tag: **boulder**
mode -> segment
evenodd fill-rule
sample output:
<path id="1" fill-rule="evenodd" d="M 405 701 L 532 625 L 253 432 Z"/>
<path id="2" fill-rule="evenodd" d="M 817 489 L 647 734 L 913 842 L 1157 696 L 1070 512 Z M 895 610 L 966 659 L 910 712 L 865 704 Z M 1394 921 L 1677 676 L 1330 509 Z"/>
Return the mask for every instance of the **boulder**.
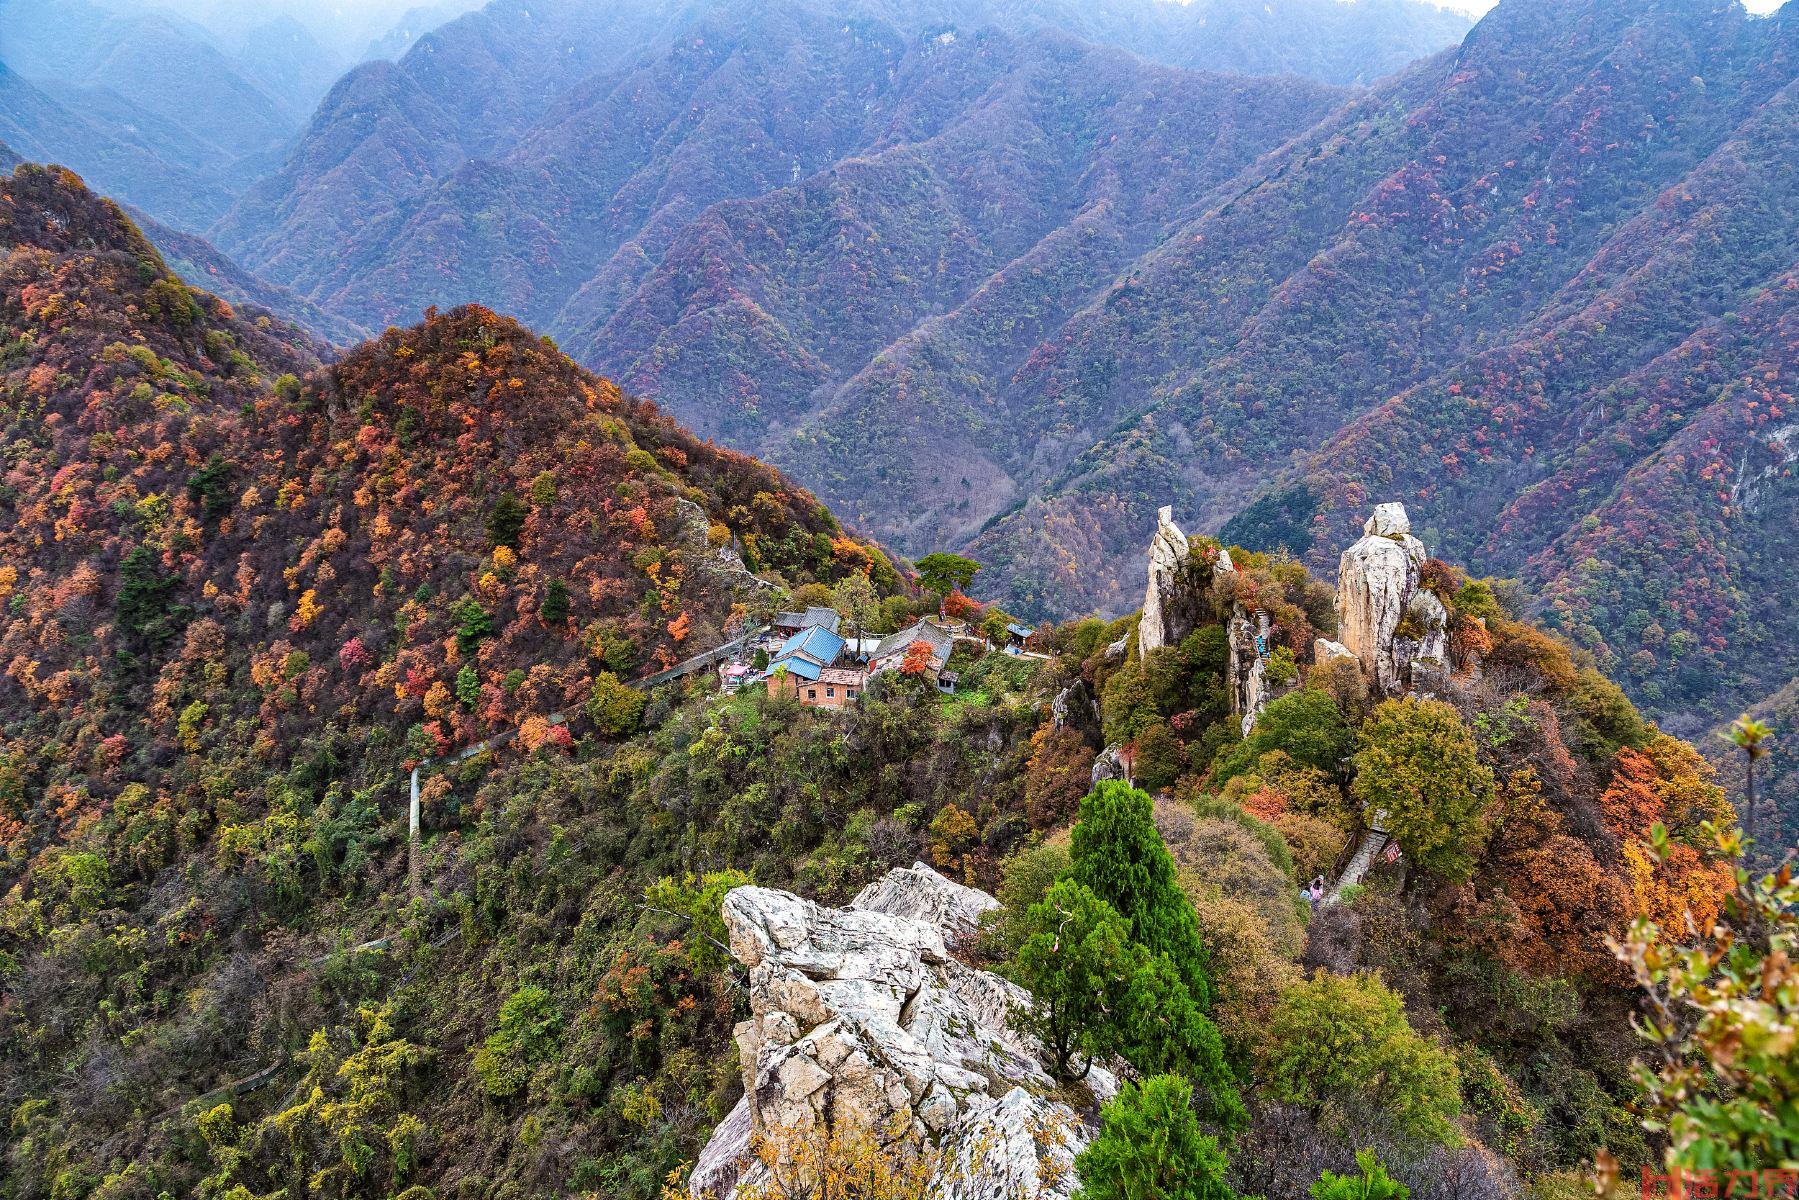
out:
<path id="1" fill-rule="evenodd" d="M 1153 650 L 1178 643 L 1190 630 L 1177 614 L 1179 609 L 1180 572 L 1188 557 L 1190 547 L 1187 537 L 1172 520 L 1172 507 L 1164 506 L 1158 511 L 1158 526 L 1149 550 L 1148 581 L 1138 632 L 1140 658 L 1146 659 Z"/>
<path id="2" fill-rule="evenodd" d="M 1397 679 L 1388 651 L 1410 595 L 1417 583 L 1416 569 L 1403 546 L 1387 537 L 1369 534 L 1344 551 L 1340 558 L 1337 604 L 1340 642 L 1360 661 L 1365 675 L 1384 696 L 1404 691 L 1401 680 Z"/>
<path id="3" fill-rule="evenodd" d="M 1075 1189 L 1074 1156 L 1090 1137 L 1068 1107 L 1015 1087 L 994 1103 L 971 1115 L 950 1155 L 949 1181 L 942 1190 L 929 1193 L 932 1200 L 940 1196 L 955 1200 L 1050 1200 L 1071 1195 Z"/>
<path id="4" fill-rule="evenodd" d="M 1222 592 L 1225 582 L 1230 578 L 1239 574 L 1230 554 L 1229 547 L 1220 544 L 1217 557 L 1214 562 L 1212 579 L 1214 589 Z"/>
<path id="5" fill-rule="evenodd" d="M 1091 1136 L 1073 1109 L 1046 1097 L 1053 1087 L 1037 1040 L 1010 1028 L 1009 1016 L 1030 999 L 1017 985 L 954 960 L 945 946 L 998 902 L 916 863 L 868 886 L 849 909 L 828 909 L 784 892 L 750 886 L 732 890 L 722 905 L 732 953 L 748 971 L 751 1016 L 736 1027 L 745 1098 L 715 1130 L 690 1179 L 689 1195 L 729 1200 L 741 1188 L 761 1182 L 767 1168 L 751 1153 L 759 1138 L 770 1139 L 780 1160 L 784 1143 L 851 1128 L 881 1144 L 912 1137 L 937 1147 L 945 1166 L 927 1194 L 949 1200 L 988 1200 L 1028 1196 L 1064 1200 L 1073 1190 L 1072 1158 Z M 1116 1076 L 1096 1066 L 1086 1082 L 1102 1100 L 1116 1091 Z"/>
<path id="6" fill-rule="evenodd" d="M 1095 759 L 1092 765 L 1090 776 L 1090 788 L 1105 780 L 1122 779 L 1129 781 L 1129 774 L 1123 759 L 1123 745 L 1115 744 L 1106 747 Z"/>
<path id="7" fill-rule="evenodd" d="M 1319 665 L 1342 659 L 1353 659 L 1358 656 L 1341 643 L 1330 639 L 1316 638 L 1314 645 L 1314 662 Z"/>
<path id="8" fill-rule="evenodd" d="M 1371 536 L 1396 537 L 1403 537 L 1412 533 L 1408 514 L 1403 504 L 1398 502 L 1388 502 L 1378 505 L 1364 526 L 1364 533 Z"/>

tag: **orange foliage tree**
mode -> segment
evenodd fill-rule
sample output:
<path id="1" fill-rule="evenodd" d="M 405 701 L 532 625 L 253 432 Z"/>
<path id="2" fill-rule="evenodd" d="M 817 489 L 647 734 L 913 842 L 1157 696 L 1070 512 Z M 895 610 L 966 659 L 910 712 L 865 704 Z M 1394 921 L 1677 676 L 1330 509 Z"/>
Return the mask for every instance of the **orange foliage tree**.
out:
<path id="1" fill-rule="evenodd" d="M 1733 815 L 1721 789 L 1712 782 L 1712 770 L 1690 745 L 1660 734 L 1642 752 L 1623 747 L 1616 756 L 1613 780 L 1598 800 L 1605 827 L 1617 838 L 1635 915 L 1646 917 L 1664 929 L 1711 929 L 1734 882 L 1730 866 L 1702 849 L 1701 829 L 1708 820 L 1727 827 Z M 1651 850 L 1659 826 L 1670 838 L 1666 851 L 1658 855 Z"/>
<path id="2" fill-rule="evenodd" d="M 978 619 L 983 611 L 983 606 L 959 590 L 952 590 L 944 598 L 941 604 L 942 615 L 952 619 L 973 621 Z"/>
<path id="3" fill-rule="evenodd" d="M 921 639 L 910 643 L 906 649 L 899 669 L 902 675 L 911 676 L 923 676 L 930 672 L 935 648 L 928 642 Z"/>

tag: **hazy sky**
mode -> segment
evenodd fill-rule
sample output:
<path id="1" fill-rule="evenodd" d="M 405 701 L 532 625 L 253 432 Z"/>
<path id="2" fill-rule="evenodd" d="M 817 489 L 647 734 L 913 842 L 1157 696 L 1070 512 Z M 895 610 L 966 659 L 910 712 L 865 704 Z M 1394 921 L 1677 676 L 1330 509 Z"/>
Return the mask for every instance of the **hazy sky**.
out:
<path id="1" fill-rule="evenodd" d="M 180 13 L 219 30 L 240 29 L 282 12 L 299 19 L 319 37 L 346 52 L 360 49 L 370 39 L 385 33 L 407 11 L 414 8 L 439 9 L 427 23 L 434 24 L 467 9 L 478 7 L 485 0 L 98 0 L 103 4 L 123 8 L 163 8 Z M 1478 16 L 1492 7 L 1498 0 L 1432 0 L 1438 4 Z M 1784 0 L 1743 0 L 1750 11 L 1766 13 L 1780 7 Z M 1636 0 L 1614 0 L 1623 5 Z"/>
<path id="2" fill-rule="evenodd" d="M 411 7 L 431 5 L 432 0 L 248 0 L 246 7 L 288 12 L 298 16 L 310 17 L 322 24 L 342 22 L 362 22 L 370 19 L 397 18 Z M 184 0 L 160 0 L 160 6 L 180 11 L 215 10 L 221 7 L 238 8 L 241 0 Z M 1478 15 L 1493 7 L 1497 0 L 1433 0 L 1440 5 Z M 1755 12 L 1768 12 L 1780 7 L 1784 0 L 1744 0 L 1746 7 Z M 480 0 L 469 0 L 467 7 L 476 7 Z M 1633 0 L 1618 0 L 1619 3 L 1629 3 Z"/>
<path id="3" fill-rule="evenodd" d="M 1442 6 L 1464 11 L 1478 16 L 1493 7 L 1497 0 L 1439 0 Z M 1744 0 L 1745 5 L 1751 12 L 1766 13 L 1780 7 L 1786 0 Z M 1619 3 L 1630 3 L 1632 0 L 1618 0 Z"/>

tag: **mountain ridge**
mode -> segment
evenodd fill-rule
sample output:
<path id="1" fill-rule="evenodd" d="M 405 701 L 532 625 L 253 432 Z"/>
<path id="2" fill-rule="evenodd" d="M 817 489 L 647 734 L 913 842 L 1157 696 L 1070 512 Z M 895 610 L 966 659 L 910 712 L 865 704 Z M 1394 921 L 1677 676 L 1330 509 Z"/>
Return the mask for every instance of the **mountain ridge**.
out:
<path id="1" fill-rule="evenodd" d="M 368 111 L 351 114 L 329 98 L 282 173 L 264 183 L 208 235 L 251 269 L 327 303 L 316 272 L 334 266 L 329 237 L 314 239 L 302 213 L 386 214 L 402 211 L 467 163 L 497 158 L 549 114 L 558 97 L 595 76 L 638 70 L 644 58 L 670 54 L 706 24 L 741 27 L 762 18 L 789 22 L 802 10 L 815 22 L 874 22 L 913 37 L 1002 25 L 1024 32 L 1065 30 L 1150 53 L 1213 46 L 1222 58 L 1253 45 L 1270 53 L 1303 42 L 1321 47 L 1329 41 L 1311 25 L 1399 20 L 1393 14 L 1431 14 L 1405 36 L 1440 46 L 1459 34 L 1466 24 L 1410 0 L 1384 0 L 1347 7 L 1324 0 L 1286 0 L 1252 17 L 1270 27 L 1253 36 L 1215 38 L 1204 23 L 1229 5 L 1198 7 L 1124 1 L 1093 12 L 1061 3 L 989 4 L 981 0 L 938 0 L 922 6 L 861 3 L 812 9 L 789 4 L 695 3 L 666 12 L 646 3 L 608 6 L 600 28 L 583 19 L 583 0 L 560 0 L 523 14 L 504 2 L 461 18 L 427 36 L 395 65 L 402 82 L 372 64 L 348 74 L 336 90 L 367 94 Z M 360 155 L 372 163 L 406 163 L 390 181 L 372 171 L 348 185 L 323 164 Z M 474 121 L 453 81 L 470 72 L 490 79 L 494 94 Z M 1157 27 L 1159 21 L 1190 22 L 1174 34 Z M 370 313 L 353 307 L 343 313 L 369 324 Z M 465 298 L 426 294 L 427 304 Z M 569 58 L 566 46 L 587 47 Z"/>
<path id="2" fill-rule="evenodd" d="M 1782 272 L 1776 264 L 1789 261 L 1793 243 L 1791 227 L 1759 198 L 1734 194 L 1744 181 L 1759 189 L 1759 196 L 1779 195 L 1782 175 L 1769 169 L 1783 159 L 1779 151 L 1788 92 L 1781 85 L 1782 62 L 1790 63 L 1793 21 L 1752 20 L 1742 15 L 1699 18 L 1693 5 L 1661 4 L 1625 26 L 1626 38 L 1603 48 L 1587 48 L 1595 69 L 1617 78 L 1619 67 L 1605 58 L 1622 47 L 1627 54 L 1644 55 L 1657 38 L 1665 51 L 1693 32 L 1712 39 L 1712 50 L 1695 45 L 1693 53 L 1734 55 L 1740 73 L 1744 62 L 1757 63 L 1730 91 L 1714 80 L 1723 99 L 1693 101 L 1693 120 L 1684 121 L 1666 149 L 1657 149 L 1659 178 L 1635 182 L 1634 172 L 1595 175 L 1594 168 L 1574 166 L 1607 144 L 1599 131 L 1582 129 L 1582 122 L 1608 115 L 1603 105 L 1614 103 L 1615 86 L 1573 93 L 1553 120 L 1574 139 L 1558 151 L 1566 166 L 1509 184 L 1498 213 L 1487 215 L 1471 190 L 1447 201 L 1414 153 L 1392 159 L 1385 180 L 1371 173 L 1368 184 L 1344 188 L 1343 210 L 1354 222 L 1329 253 L 1271 293 L 1274 303 L 1254 320 L 1242 323 L 1243 335 L 1225 326 L 1227 355 L 1193 347 L 1191 338 L 1182 338 L 1173 352 L 1202 365 L 1184 391 L 1150 405 L 1153 416 L 1130 416 L 1111 444 L 1126 452 L 1106 450 L 1106 442 L 1090 447 L 1054 491 L 1062 497 L 1037 514 L 1004 516 L 975 544 L 1003 560 L 1008 530 L 1051 519 L 1059 528 L 1083 523 L 1071 513 L 1087 503 L 1079 499 L 1083 488 L 1091 490 L 1094 504 L 1113 494 L 1142 495 L 1138 480 L 1166 471 L 1172 431 L 1202 421 L 1251 444 L 1277 430 L 1312 430 L 1304 436 L 1275 442 L 1313 454 L 1305 445 L 1305 436 L 1323 439 L 1333 424 L 1348 417 L 1342 433 L 1311 461 L 1327 465 L 1277 470 L 1278 483 L 1258 484 L 1252 458 L 1227 474 L 1212 469 L 1217 456 L 1186 455 L 1197 470 L 1177 473 L 1204 520 L 1218 523 L 1259 497 L 1283 509 L 1283 497 L 1310 496 L 1286 519 L 1300 530 L 1292 548 L 1302 553 L 1314 544 L 1329 545 L 1347 514 L 1370 488 L 1425 487 L 1425 473 L 1443 471 L 1435 486 L 1446 490 L 1474 470 L 1483 473 L 1489 496 L 1504 496 L 1507 462 L 1495 442 L 1493 451 L 1483 449 L 1493 433 L 1469 434 L 1475 440 L 1419 454 L 1418 442 L 1427 450 L 1444 421 L 1461 422 L 1470 402 L 1439 394 L 1429 409 L 1418 409 L 1421 387 L 1425 393 L 1468 393 L 1474 388 L 1467 379 L 1442 378 L 1438 383 L 1426 382 L 1446 369 L 1451 376 L 1463 357 L 1467 363 L 1495 362 L 1500 341 L 1493 346 L 1470 345 L 1465 355 L 1459 345 L 1471 299 L 1488 310 L 1519 305 L 1527 315 L 1546 302 L 1566 309 L 1548 308 L 1540 319 L 1546 328 L 1566 321 L 1577 308 L 1618 307 L 1627 294 L 1620 287 L 1637 287 L 1630 312 L 1634 327 L 1619 326 L 1615 316 L 1609 322 L 1622 348 L 1634 331 L 1638 361 L 1671 350 L 1692 330 L 1723 317 L 1732 294 L 1752 296 L 1773 270 L 1777 280 Z M 1444 100 L 1429 100 L 1413 120 L 1433 119 L 1452 138 L 1456 125 L 1427 116 L 1475 79 L 1467 71 L 1486 70 L 1490 75 L 1514 69 L 1505 59 L 1486 57 L 1543 42 L 1530 20 L 1553 20 L 1582 6 L 1544 3 L 1501 6 L 1459 54 L 1417 69 L 1388 88 L 1397 98 L 1432 75 L 1450 84 Z M 1678 227 L 1665 235 L 1645 236 L 1644 226 L 1685 189 L 1709 180 L 1721 191 L 1719 215 L 1727 215 L 1741 233 L 1714 259 L 1695 258 L 1689 239 Z M 1442 332 L 1432 332 L 1430 323 L 1401 322 L 1379 311 L 1396 300 L 1417 307 L 1368 268 L 1383 262 L 1392 271 L 1391 253 L 1378 239 L 1416 238 L 1398 260 L 1414 270 L 1439 272 L 1450 301 L 1433 311 L 1453 315 Z M 1520 539 L 1522 528 L 1499 526 L 1488 516 L 1468 516 L 1466 527 L 1482 536 L 1492 533 L 1484 542 L 1458 540 L 1458 508 L 1430 504 L 1430 492 L 1408 497 L 1418 504 L 1425 527 L 1478 564 L 1489 554 L 1499 569 L 1517 569 L 1522 563 L 1498 553 L 1498 538 Z M 1065 372 L 1068 383 L 1046 370 L 1023 385 L 1073 395 L 1089 405 L 1105 394 L 1082 386 L 1079 372 L 1106 379 L 1093 360 L 1115 360 L 1101 316 L 1092 319 L 1061 352 L 1073 365 Z M 1205 267 L 1162 250 L 1160 257 L 1169 261 L 1157 265 L 1154 256 L 1144 261 L 1160 274 L 1145 270 L 1141 304 L 1151 306 L 1153 321 L 1192 324 L 1208 305 L 1190 305 L 1179 296 L 1175 279 L 1206 278 Z M 1307 347 L 1307 331 L 1345 328 L 1353 311 L 1365 331 L 1347 342 L 1358 349 L 1374 340 L 1368 334 L 1390 339 L 1377 350 L 1393 362 L 1332 358 L 1333 369 L 1326 373 L 1316 349 Z M 1621 274 L 1611 264 L 1666 246 L 1661 287 L 1672 299 L 1683 288 L 1692 293 L 1678 305 L 1644 303 L 1631 272 Z M 1554 213 L 1572 204 L 1610 205 L 1620 214 L 1603 234 L 1594 224 L 1572 231 L 1586 242 L 1571 246 Z M 1755 169 L 1720 175 L 1706 165 L 1732 161 L 1738 127 L 1756 129 L 1767 163 Z M 1458 168 L 1467 186 L 1480 182 L 1490 201 L 1505 174 L 1510 145 Z M 1312 402 L 1311 393 L 1343 394 L 1347 380 L 1368 379 L 1370 394 L 1397 397 L 1365 412 L 1352 400 L 1345 410 Z M 1562 353 L 1567 377 L 1609 382 L 1615 352 L 1603 366 Z M 1377 114 L 1379 100 L 1354 101 L 1337 125 L 1346 135 Z M 1535 428 L 1543 400 L 1518 397 L 1518 416 L 1506 428 Z M 1513 223 L 1511 237 L 1482 229 L 1496 214 Z M 1637 191 L 1641 199 L 1606 190 L 1609 178 Z M 1303 197 L 1329 195 L 1330 187 L 1306 185 L 1298 190 Z M 1410 443 L 1399 437 L 1397 421 L 1417 430 Z M 1546 192 L 1546 179 L 1562 180 L 1560 198 Z M 1202 506 L 1209 487 L 1221 502 L 1209 511 Z M 1727 51 L 1733 37 L 1739 46 L 1766 48 L 1766 52 Z M 1146 326 L 1114 323 L 1140 339 Z M 1226 536 L 1247 532 L 1251 525 L 1224 525 Z M 1048 515 L 1057 504 L 1071 509 L 1068 519 Z M 1330 334 L 1311 343 L 1312 348 L 1332 349 Z M 1432 239 L 1464 258 L 1445 258 Z M 1526 453 L 1529 440 L 1515 441 L 1513 454 Z M 1322 389 L 1301 387 L 1304 380 L 1327 381 Z M 1466 462 L 1459 466 L 1443 454 L 1452 450 Z M 1609 114 L 1614 122 L 1632 119 L 1629 112 Z M 1145 366 L 1131 366 L 1132 379 L 1145 375 Z M 1184 396 L 1194 396 L 1195 407 L 1183 411 Z M 1236 387 L 1243 399 L 1230 401 L 1228 387 Z M 1259 185 L 1265 196 L 1274 185 L 1272 178 Z M 1274 340 L 1284 321 L 1292 332 Z M 1480 167 L 1498 171 L 1489 183 Z M 1378 383 L 1384 377 L 1399 385 L 1397 390 Z M 1457 504 L 1473 499 L 1465 487 Z M 1700 228 L 1712 218 L 1701 216 L 1692 228 Z M 1135 500 L 1130 511 L 1148 503 L 1148 498 Z M 1525 327 L 1518 336 L 1541 337 Z M 1668 66 L 1666 75 L 1679 75 L 1681 68 Z M 1634 270 L 1645 283 L 1654 275 Z"/>
<path id="3" fill-rule="evenodd" d="M 812 498 L 760 463 L 694 438 L 649 404 L 627 398 L 513 322 L 472 306 L 389 332 L 326 364 L 327 348 L 263 315 L 252 321 L 175 279 L 142 231 L 68 172 L 25 165 L 0 184 L 0 241 L 18 250 L 5 290 L 7 320 L 36 332 L 29 360 L 8 370 L 19 399 L 8 420 L 64 465 L 37 478 L 15 462 L 3 502 L 14 518 L 0 545 L 12 583 L 34 599 L 7 633 L 16 649 L 54 612 L 35 603 L 74 590 L 84 614 L 115 600 L 120 614 L 85 641 L 38 648 L 32 671 L 5 686 L 41 720 L 72 712 L 166 662 L 197 629 L 255 623 L 322 670 L 307 686 L 360 691 L 378 659 L 328 667 L 351 640 L 405 675 L 391 658 L 440 650 L 422 608 L 393 630 L 394 611 L 448 589 L 470 604 L 517 603 L 518 612 L 487 612 L 495 664 L 517 653 L 556 660 L 539 687 L 489 696 L 480 713 L 432 711 L 472 741 L 485 723 L 544 716 L 579 700 L 601 660 L 623 675 L 672 663 L 685 637 L 710 641 L 734 617 L 736 575 L 707 541 L 714 524 L 756 569 L 831 572 L 835 553 L 873 561 Z M 363 692 L 355 704 L 415 706 L 429 686 L 414 682 Z M 560 623 L 535 617 L 543 593 L 564 588 Z M 159 601 L 144 610 L 130 608 L 133 588 L 153 590 Z M 137 446 L 164 447 L 127 469 Z M 42 692 L 37 671 L 65 682 Z M 705 514 L 696 534 L 686 504 Z M 154 728 L 159 707 L 139 715 Z M 311 698 L 298 711 L 321 717 Z"/>
<path id="4" fill-rule="evenodd" d="M 81 163 L 102 185 L 128 202 L 142 204 L 196 224 L 204 224 L 230 206 L 227 191 L 186 169 L 169 165 L 151 147 L 129 132 L 119 136 L 104 130 L 61 104 L 0 60 L 0 134 L 22 159 L 53 161 L 67 159 Z"/>

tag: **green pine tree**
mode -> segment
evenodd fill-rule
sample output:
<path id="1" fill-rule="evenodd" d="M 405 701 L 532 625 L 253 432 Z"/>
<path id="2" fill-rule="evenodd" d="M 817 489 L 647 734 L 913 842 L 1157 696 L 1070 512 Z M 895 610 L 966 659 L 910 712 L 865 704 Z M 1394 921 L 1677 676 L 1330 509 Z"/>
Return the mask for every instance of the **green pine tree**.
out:
<path id="1" fill-rule="evenodd" d="M 1408 1200 L 1410 1191 L 1408 1187 L 1390 1178 L 1384 1167 L 1371 1150 L 1361 1150 L 1356 1156 L 1360 1175 L 1340 1175 L 1326 1169 L 1308 1191 L 1313 1200 Z"/>
<path id="2" fill-rule="evenodd" d="M 548 625 L 560 625 L 567 621 L 571 611 L 569 591 L 566 584 L 558 579 L 553 579 L 547 584 L 539 612 L 540 618 Z"/>
<path id="3" fill-rule="evenodd" d="M 1133 938 L 1154 953 L 1166 954 L 1176 966 L 1201 1010 L 1209 1008 L 1215 995 L 1207 951 L 1201 941 L 1191 905 L 1178 886 L 1174 861 L 1154 823 L 1152 801 L 1147 794 L 1118 780 L 1102 781 L 1081 803 L 1077 823 L 1073 831 L 1071 878 L 1087 887 L 1113 907 L 1124 920 Z"/>
<path id="4" fill-rule="evenodd" d="M 1249 1119 L 1225 1056 L 1222 1038 L 1216 1026 L 1195 1001 L 1173 961 L 1165 954 L 1153 955 L 1137 946 L 1139 951 L 1119 1014 L 1123 1027 L 1121 1054 L 1143 1074 L 1179 1074 L 1203 1089 L 1201 1107 L 1211 1119 L 1228 1128 L 1241 1128 Z"/>
<path id="5" fill-rule="evenodd" d="M 1128 929 L 1115 910 L 1083 885 L 1065 879 L 1052 886 L 1042 901 L 1031 907 L 1027 920 L 1030 931 L 1015 960 L 1014 977 L 1033 994 L 1034 1005 L 1016 1016 L 1017 1025 L 1040 1038 L 1051 1055 L 1054 1072 L 1060 1078 L 1084 1077 L 1093 1061 L 1123 1051 L 1123 1030 L 1117 1018 L 1124 1008 L 1135 965 Z"/>
<path id="6" fill-rule="evenodd" d="M 1157 1074 L 1139 1085 L 1127 1083 L 1103 1110 L 1101 1133 L 1074 1161 L 1081 1186 L 1074 1200 L 1234 1200 L 1234 1194 L 1224 1178 L 1228 1159 L 1215 1138 L 1201 1133 L 1188 1082 L 1177 1076 Z"/>

